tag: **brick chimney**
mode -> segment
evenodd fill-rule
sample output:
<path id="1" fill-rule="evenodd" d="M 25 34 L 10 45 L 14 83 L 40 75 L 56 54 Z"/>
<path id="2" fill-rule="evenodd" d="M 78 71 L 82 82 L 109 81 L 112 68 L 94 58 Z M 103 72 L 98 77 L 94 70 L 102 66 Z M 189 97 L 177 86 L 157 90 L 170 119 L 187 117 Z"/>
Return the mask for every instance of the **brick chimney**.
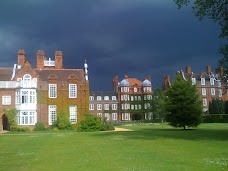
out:
<path id="1" fill-rule="evenodd" d="M 207 74 L 210 75 L 211 73 L 211 66 L 209 64 L 206 69 L 207 69 Z"/>
<path id="2" fill-rule="evenodd" d="M 44 67 L 45 54 L 43 50 L 38 50 L 36 54 L 37 56 L 37 69 L 43 69 Z"/>
<path id="3" fill-rule="evenodd" d="M 118 91 L 118 76 L 115 76 L 113 79 L 113 90 L 116 94 Z"/>
<path id="4" fill-rule="evenodd" d="M 26 59 L 26 55 L 24 50 L 18 50 L 18 65 L 20 65 L 20 66 L 24 65 Z"/>
<path id="5" fill-rule="evenodd" d="M 124 77 L 124 79 L 128 79 L 128 75 L 125 74 Z"/>
<path id="6" fill-rule="evenodd" d="M 150 81 L 151 81 L 151 76 L 147 76 L 146 79 Z"/>
<path id="7" fill-rule="evenodd" d="M 191 74 L 192 72 L 191 67 L 189 66 L 186 67 L 186 72 L 187 74 Z"/>
<path id="8" fill-rule="evenodd" d="M 63 67 L 63 62 L 62 55 L 62 51 L 56 51 L 55 54 L 55 68 L 58 69 L 62 69 Z"/>

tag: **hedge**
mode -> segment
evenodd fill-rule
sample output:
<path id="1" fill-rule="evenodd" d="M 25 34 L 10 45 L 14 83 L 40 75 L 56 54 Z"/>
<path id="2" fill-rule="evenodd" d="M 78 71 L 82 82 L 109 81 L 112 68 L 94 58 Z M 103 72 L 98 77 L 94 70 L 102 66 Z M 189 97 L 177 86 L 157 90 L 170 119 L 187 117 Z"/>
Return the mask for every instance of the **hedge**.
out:
<path id="1" fill-rule="evenodd" d="M 206 123 L 228 123 L 228 114 L 211 114 L 203 116 L 203 122 Z"/>

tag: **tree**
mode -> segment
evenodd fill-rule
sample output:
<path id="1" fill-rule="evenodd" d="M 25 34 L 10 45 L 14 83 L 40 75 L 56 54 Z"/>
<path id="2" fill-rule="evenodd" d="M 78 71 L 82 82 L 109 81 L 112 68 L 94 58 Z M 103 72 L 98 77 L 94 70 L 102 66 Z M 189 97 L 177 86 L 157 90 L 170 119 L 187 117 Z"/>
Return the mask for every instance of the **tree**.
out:
<path id="1" fill-rule="evenodd" d="M 152 107 L 152 111 L 155 116 L 155 118 L 159 118 L 162 122 L 162 118 L 163 119 L 165 115 L 164 102 L 165 97 L 164 93 L 161 88 L 157 88 L 154 90 L 154 94 L 153 92 L 151 103 Z"/>
<path id="2" fill-rule="evenodd" d="M 7 118 L 8 118 L 8 120 L 11 132 L 12 131 L 14 131 L 18 129 L 17 121 L 16 116 L 16 108 L 10 108 L 5 110 Z"/>
<path id="3" fill-rule="evenodd" d="M 223 100 L 217 99 L 213 99 L 209 104 L 209 114 L 224 114 L 225 112 L 225 104 Z"/>
<path id="4" fill-rule="evenodd" d="M 201 122 L 201 115 L 203 112 L 202 107 L 202 103 L 199 99 L 199 95 L 197 90 L 195 86 L 193 85 L 192 84 L 190 80 L 186 80 L 182 78 L 180 74 L 177 74 L 175 80 L 170 87 L 166 90 L 165 95 L 166 95 L 165 102 L 165 107 L 168 113 L 166 116 L 166 120 L 169 124 L 170 125 L 174 127 L 182 127 L 186 130 L 186 126 L 191 127 L 197 127 Z"/>
<path id="5" fill-rule="evenodd" d="M 224 44 L 221 46 L 220 51 L 224 56 L 223 57 L 219 62 L 219 66 L 224 68 L 224 73 L 227 74 L 228 74 L 228 0 L 174 0 L 175 2 L 178 6 L 180 9 L 183 5 L 192 4 L 193 4 L 193 10 L 196 16 L 197 17 L 201 20 L 205 17 L 207 17 L 213 21 L 219 24 L 220 28 L 221 28 L 221 32 L 219 37 L 224 39 Z"/>

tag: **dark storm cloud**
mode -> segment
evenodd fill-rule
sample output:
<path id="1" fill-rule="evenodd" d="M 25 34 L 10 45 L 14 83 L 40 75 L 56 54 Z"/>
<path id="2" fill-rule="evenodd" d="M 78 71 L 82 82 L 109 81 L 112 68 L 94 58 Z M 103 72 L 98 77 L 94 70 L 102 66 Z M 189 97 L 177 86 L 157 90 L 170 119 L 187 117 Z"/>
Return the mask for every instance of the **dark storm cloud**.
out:
<path id="1" fill-rule="evenodd" d="M 217 64 L 218 56 L 216 55 L 219 45 L 219 41 L 217 37 L 219 33 L 219 28 L 208 20 L 199 22 L 192 13 L 190 8 L 185 8 L 181 10 L 177 10 L 177 8 L 172 0 L 94 0 L 79 0 L 75 1 L 71 0 L 66 1 L 60 0 L 38 0 L 6 1 L 0 1 L 0 40 L 1 46 L 0 50 L 1 56 L 0 61 L 2 66 L 12 66 L 17 61 L 16 57 L 18 49 L 23 49 L 27 52 L 27 57 L 32 63 L 34 67 L 36 63 L 35 58 L 37 49 L 43 49 L 47 57 L 51 57 L 53 60 L 55 50 L 62 50 L 64 57 L 64 67 L 67 68 L 83 67 L 83 62 L 86 57 L 89 65 L 89 75 L 91 90 L 111 90 L 112 78 L 116 75 L 122 80 L 125 73 L 131 77 L 135 77 L 142 80 L 149 74 L 152 78 L 152 83 L 154 87 L 161 87 L 163 77 L 168 74 L 174 75 L 177 70 L 183 69 L 188 65 L 192 66 L 193 71 L 198 72 L 204 71 L 207 65 L 211 65 L 214 69 Z"/>

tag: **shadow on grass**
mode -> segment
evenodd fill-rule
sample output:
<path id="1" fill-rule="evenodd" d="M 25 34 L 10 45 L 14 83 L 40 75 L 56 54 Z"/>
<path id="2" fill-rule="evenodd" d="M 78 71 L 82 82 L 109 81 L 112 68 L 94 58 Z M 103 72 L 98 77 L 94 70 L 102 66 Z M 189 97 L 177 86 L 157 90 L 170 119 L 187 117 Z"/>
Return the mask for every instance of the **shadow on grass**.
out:
<path id="1" fill-rule="evenodd" d="M 218 129 L 214 130 L 210 129 L 188 129 L 188 130 L 169 128 L 141 128 L 143 129 L 138 129 L 133 131 L 129 131 L 123 132 L 125 131 L 117 132 L 105 132 L 98 134 L 94 134 L 94 136 L 108 137 L 111 136 L 124 136 L 125 138 L 132 139 L 143 139 L 147 140 L 162 139 L 167 139 L 165 138 L 172 139 L 180 139 L 198 141 L 207 140 L 220 141 L 224 141 L 228 140 L 228 129 Z"/>

